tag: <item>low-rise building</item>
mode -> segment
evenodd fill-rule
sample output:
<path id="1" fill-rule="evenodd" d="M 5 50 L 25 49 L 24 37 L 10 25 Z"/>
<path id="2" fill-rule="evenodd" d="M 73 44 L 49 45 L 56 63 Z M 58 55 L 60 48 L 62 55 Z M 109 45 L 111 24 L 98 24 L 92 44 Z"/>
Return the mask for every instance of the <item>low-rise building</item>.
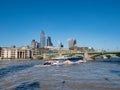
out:
<path id="1" fill-rule="evenodd" d="M 29 59 L 33 56 L 30 55 L 32 55 L 31 50 L 29 47 L 25 46 L 18 48 L 17 51 L 17 58 L 20 59 Z"/>
<path id="2" fill-rule="evenodd" d="M 1 59 L 30 59 L 31 57 L 31 51 L 28 47 L 24 46 L 19 48 L 13 47 L 12 48 L 6 47 L 2 48 L 1 53 Z"/>
<path id="3" fill-rule="evenodd" d="M 17 59 L 17 48 L 2 48 L 1 54 L 1 58 L 4 59 Z"/>

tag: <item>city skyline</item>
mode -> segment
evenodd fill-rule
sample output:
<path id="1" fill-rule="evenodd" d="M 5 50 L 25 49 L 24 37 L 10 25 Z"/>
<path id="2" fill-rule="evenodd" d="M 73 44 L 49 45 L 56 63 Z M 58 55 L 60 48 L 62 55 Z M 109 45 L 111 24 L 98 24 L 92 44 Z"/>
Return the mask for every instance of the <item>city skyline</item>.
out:
<path id="1" fill-rule="evenodd" d="M 19 46 L 26 45 L 30 45 L 31 40 L 35 39 L 36 41 L 40 41 L 39 36 L 41 30 L 44 30 L 46 35 L 51 36 L 52 38 L 52 42 L 54 46 L 57 46 L 57 43 L 59 39 L 65 47 L 69 47 L 68 46 L 67 40 L 70 38 L 75 38 L 77 41 L 77 46 L 82 46 L 93 47 L 96 49 L 120 49 L 120 37 L 119 39 L 120 27 L 119 25 L 120 21 L 120 1 L 118 0 L 0 0 L 0 29 L 1 33 L 0 44 L 1 47 L 9 47 L 13 45 Z"/>

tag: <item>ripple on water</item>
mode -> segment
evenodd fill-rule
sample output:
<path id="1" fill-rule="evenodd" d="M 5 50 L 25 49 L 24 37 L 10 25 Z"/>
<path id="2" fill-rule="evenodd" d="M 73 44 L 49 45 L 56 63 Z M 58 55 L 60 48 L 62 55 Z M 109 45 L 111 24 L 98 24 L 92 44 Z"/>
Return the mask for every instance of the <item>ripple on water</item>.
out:
<path id="1" fill-rule="evenodd" d="M 96 90 L 109 90 L 120 89 L 120 77 L 117 75 L 120 75 L 120 67 L 116 67 L 119 65 L 114 63 L 100 62 L 88 62 L 83 64 L 64 66 L 59 66 L 39 67 L 31 67 L 38 64 L 37 60 L 36 63 L 32 62 L 29 62 L 29 64 L 27 64 L 25 62 L 23 63 L 18 63 L 10 65 L 9 64 L 6 68 L 10 67 L 10 71 L 9 69 L 6 70 L 9 70 L 11 74 L 6 74 L 4 77 L 0 78 L 0 87 L 1 90 L 4 89 L 9 89 L 7 90 L 14 88 L 13 90 L 53 90 L 63 90 L 61 89 L 68 90 L 78 90 L 82 89 L 89 90 L 95 89 Z M 30 66 L 28 65 L 30 64 L 32 66 Z M 32 64 L 30 63 L 34 63 L 35 64 Z"/>
<path id="2" fill-rule="evenodd" d="M 120 70 L 110 70 L 110 73 L 117 75 L 120 77 Z"/>

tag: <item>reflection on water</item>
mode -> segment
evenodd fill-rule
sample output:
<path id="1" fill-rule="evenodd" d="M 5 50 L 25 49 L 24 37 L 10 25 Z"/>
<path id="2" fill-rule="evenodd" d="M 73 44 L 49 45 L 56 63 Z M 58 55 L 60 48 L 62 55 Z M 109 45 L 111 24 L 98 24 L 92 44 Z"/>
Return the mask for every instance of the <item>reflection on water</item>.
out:
<path id="1" fill-rule="evenodd" d="M 4 77 L 8 74 L 17 72 L 25 69 L 33 66 L 34 65 L 19 65 L 17 66 L 10 66 L 3 68 L 0 69 L 0 78 Z"/>
<path id="2" fill-rule="evenodd" d="M 16 87 L 16 90 L 33 90 L 37 89 L 40 90 L 40 86 L 39 82 L 35 82 L 29 83 L 31 82 L 27 82 L 23 83 Z"/>
<path id="3" fill-rule="evenodd" d="M 11 62 L 0 62 L 0 90 L 42 90 L 84 90 L 82 89 L 89 90 L 94 90 L 92 89 L 101 90 L 111 90 L 120 89 L 120 59 L 113 59 L 111 60 L 106 60 L 108 61 L 100 60 L 99 60 L 95 62 L 90 62 L 74 65 L 56 66 L 45 66 L 41 65 L 45 62 L 41 61 L 29 61 Z M 37 64 L 37 68 L 36 66 Z"/>
<path id="4" fill-rule="evenodd" d="M 120 78 L 120 70 L 110 70 L 110 74 L 111 73 L 118 75 Z"/>

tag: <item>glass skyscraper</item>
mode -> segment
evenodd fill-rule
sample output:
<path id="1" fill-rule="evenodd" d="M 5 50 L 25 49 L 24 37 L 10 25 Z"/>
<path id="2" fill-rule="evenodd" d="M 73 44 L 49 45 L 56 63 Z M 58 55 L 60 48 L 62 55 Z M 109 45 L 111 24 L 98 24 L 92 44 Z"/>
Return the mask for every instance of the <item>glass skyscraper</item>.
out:
<path id="1" fill-rule="evenodd" d="M 51 39 L 50 35 L 49 37 L 48 35 L 47 42 L 47 46 L 53 46 Z"/>
<path id="2" fill-rule="evenodd" d="M 43 48 L 45 47 L 45 34 L 43 30 L 40 32 L 40 47 Z"/>

